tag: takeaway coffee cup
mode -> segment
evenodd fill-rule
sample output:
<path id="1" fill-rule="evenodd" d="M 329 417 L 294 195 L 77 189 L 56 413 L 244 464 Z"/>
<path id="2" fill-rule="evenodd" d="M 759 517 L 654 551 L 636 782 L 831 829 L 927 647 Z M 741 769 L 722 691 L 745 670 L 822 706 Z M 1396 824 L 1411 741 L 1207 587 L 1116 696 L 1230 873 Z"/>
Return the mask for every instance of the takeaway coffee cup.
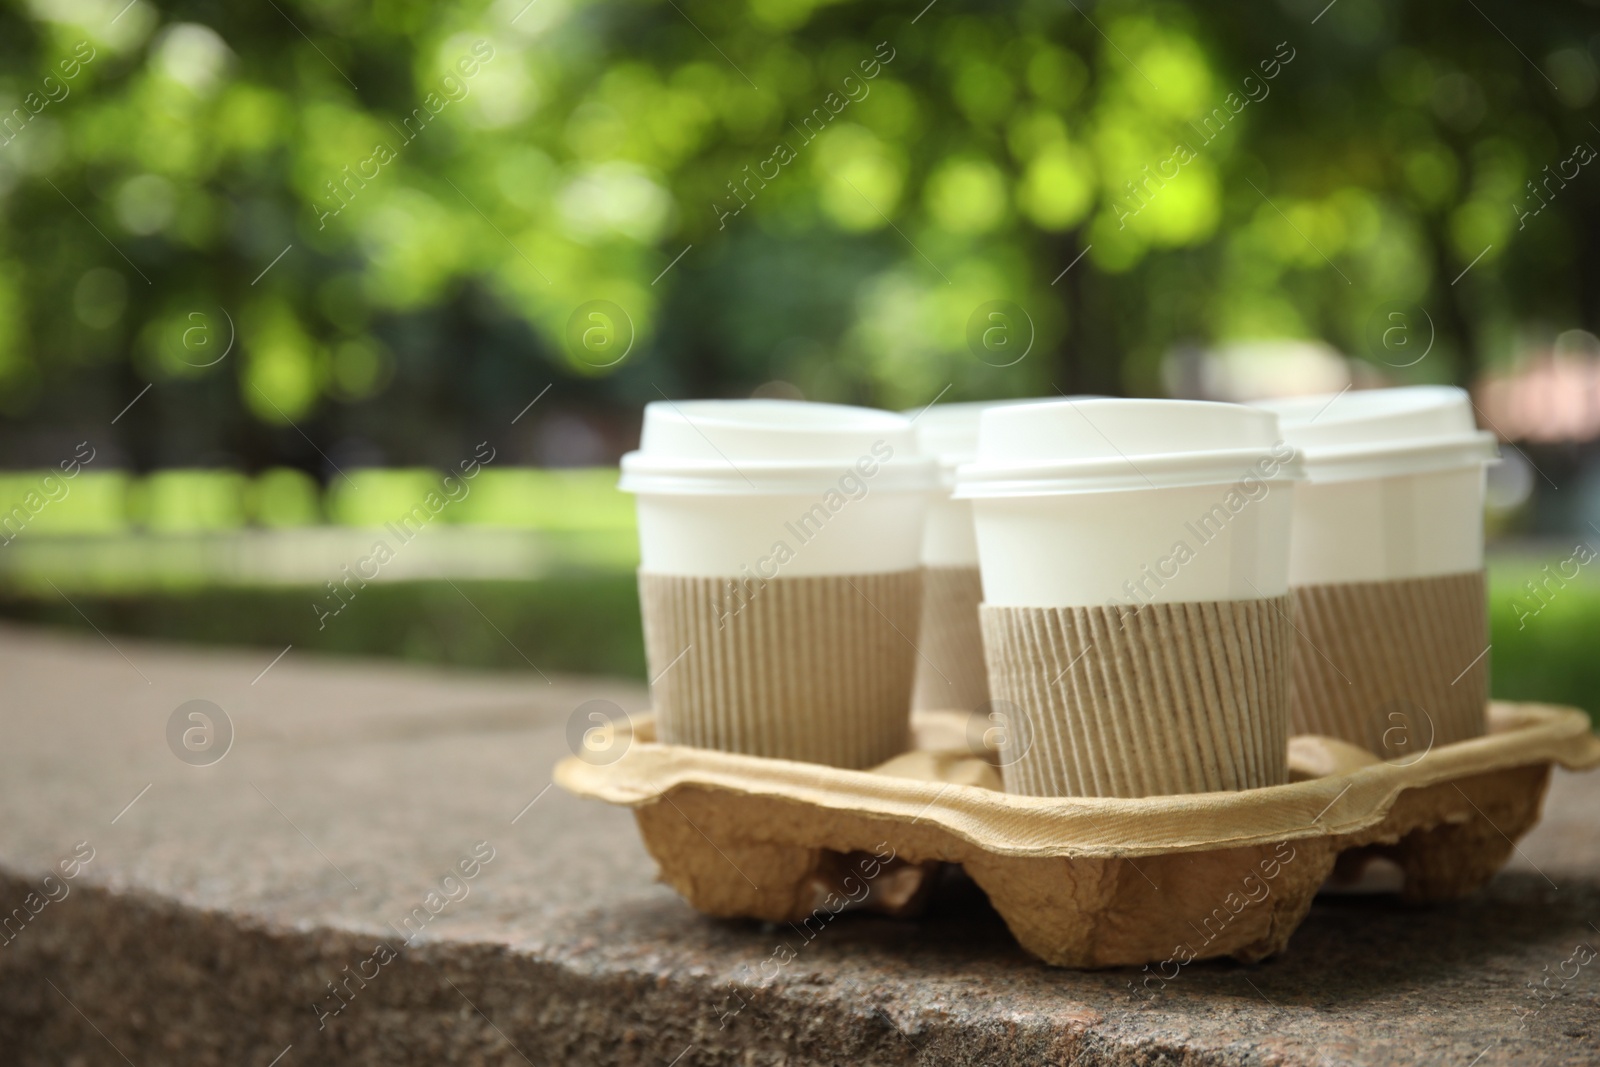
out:
<path id="1" fill-rule="evenodd" d="M 775 400 L 652 402 L 645 411 L 640 448 L 623 458 L 621 488 L 636 495 L 641 554 L 640 593 L 653 702 L 662 741 L 860 769 L 883 761 L 908 748 L 910 703 L 921 595 L 920 549 L 925 511 L 937 482 L 934 462 L 918 455 L 910 420 L 892 413 L 855 407 Z"/>
<path id="2" fill-rule="evenodd" d="M 990 701 L 978 611 L 982 598 L 978 553 L 971 501 L 951 498 L 957 467 L 976 458 L 979 417 L 988 409 L 1040 401 L 1004 400 L 940 405 L 906 412 L 915 427 L 919 450 L 939 462 L 940 491 L 930 504 L 924 529 L 921 558 L 924 570 L 924 590 L 913 708 L 978 710 Z"/>
<path id="3" fill-rule="evenodd" d="M 1016 717 L 1005 734 L 1020 749 L 1000 754 L 1006 790 L 1023 794 L 1130 797 L 1252 788 L 1286 782 L 1290 631 L 1287 594 L 1290 487 L 1299 470 L 1270 413 L 1235 405 L 1163 400 L 1088 399 L 1003 408 L 982 414 L 977 460 L 958 469 L 955 497 L 972 501 L 983 589 L 982 629 L 992 697 Z"/>
<path id="4" fill-rule="evenodd" d="M 1297 629 L 1291 702 L 1293 730 L 1337 737 L 1391 758 L 1418 759 L 1433 746 L 1482 735 L 1488 691 L 1488 645 L 1483 560 L 1484 466 L 1498 457 L 1493 434 L 1477 431 L 1469 397 L 1460 388 L 1421 386 L 1288 399 L 1258 405 L 1277 414 L 1286 439 L 1303 457 L 1307 481 L 1295 489 L 1289 573 Z"/>

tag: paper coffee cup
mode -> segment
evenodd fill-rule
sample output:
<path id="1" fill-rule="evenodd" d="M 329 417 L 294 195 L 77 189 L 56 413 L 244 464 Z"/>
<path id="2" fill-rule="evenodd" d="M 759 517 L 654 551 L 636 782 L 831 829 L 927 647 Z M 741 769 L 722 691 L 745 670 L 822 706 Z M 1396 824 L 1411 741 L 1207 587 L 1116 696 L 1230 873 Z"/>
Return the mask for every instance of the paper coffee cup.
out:
<path id="1" fill-rule="evenodd" d="M 952 498 L 957 467 L 976 458 L 979 418 L 987 409 L 1041 402 L 1037 400 L 1002 400 L 935 405 L 903 412 L 914 423 L 919 451 L 938 461 L 940 490 L 930 503 L 924 529 L 921 558 L 924 569 L 924 595 L 913 703 L 914 709 L 975 711 L 990 700 L 982 647 L 979 608 L 982 598 L 978 553 L 971 501 Z"/>
<path id="2" fill-rule="evenodd" d="M 641 552 L 640 587 L 652 697 L 664 741 L 759 755 L 861 768 L 881 762 L 906 749 L 921 594 L 920 549 L 925 511 L 937 484 L 934 462 L 917 454 L 911 422 L 893 413 L 845 406 L 774 400 L 653 402 L 646 407 L 640 449 L 623 457 L 621 488 L 636 495 Z"/>
<path id="3" fill-rule="evenodd" d="M 1001 749 L 1002 773 L 1009 791 L 1042 795 L 1136 796 L 1251 788 L 1282 783 L 1287 775 L 1289 488 L 1300 471 L 1271 414 L 1236 405 L 1181 401 L 1096 399 L 1044 403 L 988 412 L 981 417 L 978 458 L 958 470 L 955 497 L 972 501 L 984 594 L 983 633 L 991 693 L 1011 750 Z"/>
<path id="4" fill-rule="evenodd" d="M 1419 758 L 1433 746 L 1482 735 L 1488 692 L 1487 625 L 1483 565 L 1484 466 L 1498 457 L 1493 434 L 1477 430 L 1468 394 L 1452 387 L 1420 386 L 1271 401 L 1257 405 L 1278 415 L 1284 436 L 1302 455 L 1308 479 L 1295 490 L 1289 571 L 1297 624 L 1292 711 L 1294 730 L 1337 737 L 1391 758 Z"/>

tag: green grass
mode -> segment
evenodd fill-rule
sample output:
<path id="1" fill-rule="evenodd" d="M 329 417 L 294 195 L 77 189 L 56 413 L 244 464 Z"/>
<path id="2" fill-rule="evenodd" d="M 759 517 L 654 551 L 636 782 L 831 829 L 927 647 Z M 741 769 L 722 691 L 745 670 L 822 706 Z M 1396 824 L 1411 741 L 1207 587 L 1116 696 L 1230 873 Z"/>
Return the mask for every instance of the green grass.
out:
<path id="1" fill-rule="evenodd" d="M 1551 582 L 1543 587 L 1540 600 L 1528 592 L 1525 582 L 1540 583 L 1546 576 L 1540 572 L 1546 561 L 1502 560 L 1490 568 L 1489 596 L 1492 641 L 1491 682 L 1494 695 L 1499 698 L 1560 703 L 1584 708 L 1595 718 L 1600 711 L 1600 572 L 1600 559 L 1582 568 L 1575 579 L 1561 585 Z"/>

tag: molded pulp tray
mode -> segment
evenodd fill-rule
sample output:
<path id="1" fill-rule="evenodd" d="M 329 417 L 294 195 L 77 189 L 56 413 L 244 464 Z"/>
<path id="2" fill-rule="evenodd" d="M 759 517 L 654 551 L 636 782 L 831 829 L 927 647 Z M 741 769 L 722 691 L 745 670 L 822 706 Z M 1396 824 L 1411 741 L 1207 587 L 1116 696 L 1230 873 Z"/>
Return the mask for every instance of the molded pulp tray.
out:
<path id="1" fill-rule="evenodd" d="M 1552 763 L 1576 770 L 1600 765 L 1600 742 L 1581 711 L 1547 705 L 1490 704 L 1487 736 L 1434 748 L 1420 757 L 1386 761 L 1340 741 L 1315 736 L 1292 739 L 1290 784 L 1237 792 L 1124 799 L 1028 797 L 1003 793 L 996 768 L 968 748 L 964 712 L 922 712 L 913 716 L 916 749 L 867 772 L 655 743 L 653 719 L 638 717 L 620 758 L 601 766 L 570 756 L 557 766 L 554 780 L 575 794 L 633 807 L 643 839 L 666 881 L 702 913 L 783 922 L 822 922 L 851 905 L 899 914 L 914 909 L 940 862 L 958 863 L 984 891 L 1024 948 L 1052 965 L 1085 968 L 1228 956 L 1252 962 L 1282 950 L 1328 876 L 1353 877 L 1374 854 L 1394 860 L 1404 873 L 1404 897 L 1428 901 L 1462 895 L 1487 882 L 1538 818 Z"/>

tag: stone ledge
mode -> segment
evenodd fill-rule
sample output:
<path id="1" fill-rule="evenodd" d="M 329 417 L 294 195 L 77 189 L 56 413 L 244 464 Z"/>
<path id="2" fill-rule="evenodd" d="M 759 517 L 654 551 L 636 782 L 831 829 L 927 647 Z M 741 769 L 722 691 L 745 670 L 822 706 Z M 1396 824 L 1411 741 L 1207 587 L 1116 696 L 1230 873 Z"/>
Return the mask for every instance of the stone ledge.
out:
<path id="1" fill-rule="evenodd" d="M 292 652 L 252 685 L 274 652 L 216 653 L 1 628 L 0 787 L 0 913 L 20 906 L 80 840 L 95 857 L 0 950 L 0 1047 L 14 1064 L 346 1064 L 671 1064 L 1379 1064 L 1597 1062 L 1600 1049 L 1600 960 L 1585 967 L 1530 1021 L 1526 984 L 1557 973 L 1578 942 L 1600 946 L 1600 776 L 1556 775 L 1545 823 L 1521 845 L 1521 856 L 1483 892 L 1457 904 L 1416 910 L 1386 898 L 1321 898 L 1284 956 L 1256 967 L 1194 963 L 1149 1001 L 1130 991 L 1139 973 L 1051 971 L 1025 956 L 971 883 L 952 875 L 919 921 L 844 915 L 768 983 L 755 970 L 789 930 L 702 918 L 658 884 L 627 813 L 545 790 L 573 707 L 595 696 L 642 708 L 643 690 L 613 681 L 470 675 L 375 664 L 319 662 Z M 168 750 L 165 729 L 174 707 L 196 697 L 223 706 L 237 730 L 232 751 L 212 767 L 188 767 Z M 495 852 L 468 881 L 459 872 L 482 840 Z M 454 868 L 458 901 L 427 897 Z M 420 905 L 427 919 L 397 934 L 395 925 Z M 333 980 L 347 981 L 348 1005 L 328 992 Z M 380 939 L 399 952 L 374 963 Z"/>

